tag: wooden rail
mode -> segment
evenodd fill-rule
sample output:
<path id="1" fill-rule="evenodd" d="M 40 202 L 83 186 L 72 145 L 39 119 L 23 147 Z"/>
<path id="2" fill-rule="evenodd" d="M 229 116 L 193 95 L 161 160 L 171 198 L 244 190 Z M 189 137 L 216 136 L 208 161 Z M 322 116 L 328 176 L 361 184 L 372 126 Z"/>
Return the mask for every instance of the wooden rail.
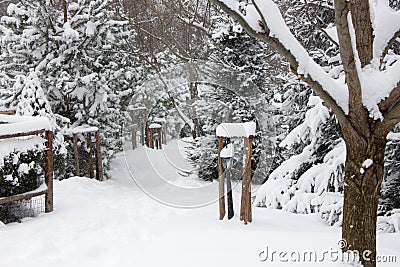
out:
<path id="1" fill-rule="evenodd" d="M 29 192 L 11 196 L 7 197 L 0 198 L 0 205 L 22 200 L 28 199 L 42 195 L 45 195 L 45 212 L 53 212 L 53 150 L 52 152 L 53 144 L 53 132 L 43 129 L 37 131 L 14 133 L 15 134 L 0 135 L 0 139 L 6 139 L 36 135 L 40 134 L 45 133 L 46 143 L 46 159 L 44 168 L 45 172 L 45 180 L 46 188 L 42 190 L 37 189 Z"/>

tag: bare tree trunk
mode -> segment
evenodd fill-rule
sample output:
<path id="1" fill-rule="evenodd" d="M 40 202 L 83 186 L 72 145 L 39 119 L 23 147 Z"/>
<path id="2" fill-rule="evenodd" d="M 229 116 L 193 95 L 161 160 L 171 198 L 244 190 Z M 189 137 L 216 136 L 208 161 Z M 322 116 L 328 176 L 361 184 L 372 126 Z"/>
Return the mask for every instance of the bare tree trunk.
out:
<path id="1" fill-rule="evenodd" d="M 347 151 L 344 184 L 345 182 L 344 199 L 342 237 L 346 244 L 342 251 L 356 251 L 359 253 L 361 262 L 367 267 L 372 267 L 376 266 L 376 233 L 377 211 L 378 202 L 383 175 L 384 161 L 384 153 L 386 145 L 386 141 L 385 134 L 379 134 L 374 133 L 366 142 L 360 136 L 348 129 L 342 129 L 346 143 Z"/>
<path id="2" fill-rule="evenodd" d="M 195 102 L 197 98 L 197 84 L 192 82 L 190 82 L 189 89 L 190 91 L 192 107 L 191 106 L 192 111 L 193 119 L 192 119 L 194 127 L 193 126 L 192 133 L 192 138 L 195 139 L 198 135 L 199 137 L 199 122 L 197 116 L 197 111 L 195 106 Z"/>

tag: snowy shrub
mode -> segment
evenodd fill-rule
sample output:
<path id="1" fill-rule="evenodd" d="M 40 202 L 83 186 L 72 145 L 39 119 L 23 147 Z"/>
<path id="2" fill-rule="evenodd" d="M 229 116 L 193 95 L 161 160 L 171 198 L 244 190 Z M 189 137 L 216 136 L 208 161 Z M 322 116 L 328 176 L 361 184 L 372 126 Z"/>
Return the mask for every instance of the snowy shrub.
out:
<path id="1" fill-rule="evenodd" d="M 378 223 L 377 230 L 381 232 L 392 233 L 396 232 L 400 232 L 400 209 L 393 209 L 393 210 L 389 212 L 384 216 L 378 216 Z"/>
<path id="2" fill-rule="evenodd" d="M 400 209 L 400 156 L 400 124 L 395 127 L 392 133 L 388 134 L 388 141 L 386 149 L 385 160 L 385 170 L 384 177 L 382 185 L 380 202 L 379 209 L 382 215 L 389 211 L 393 209 Z"/>
<path id="3" fill-rule="evenodd" d="M 286 160 L 270 174 L 267 181 L 260 187 L 255 200 L 256 205 L 266 207 L 283 209 L 296 213 L 305 213 L 320 212 L 322 218 L 333 224 L 339 220 L 341 212 L 343 185 L 342 176 L 343 176 L 346 151 L 344 141 L 338 136 L 336 127 L 326 127 L 332 124 L 332 118 L 328 111 L 322 104 L 318 97 L 311 96 L 308 104 L 311 108 L 306 113 L 304 122 L 292 130 L 281 143 L 280 147 L 288 149 L 295 148 L 297 151 L 296 145 L 300 144 L 304 144 L 299 153 L 292 156 Z"/>
<path id="4" fill-rule="evenodd" d="M 129 26 L 127 21 L 121 19 L 111 0 L 67 1 L 67 16 L 65 20 L 63 11 L 50 1 L 25 0 L 8 6 L 8 16 L 1 17 L 0 30 L 0 42 L 2 53 L 0 57 L 0 72 L 8 74 L 4 80 L 15 86 L 12 96 L 20 95 L 23 88 L 17 86 L 22 77 L 32 81 L 32 85 L 40 86 L 51 107 L 53 120 L 60 127 L 56 131 L 55 151 L 55 157 L 63 160 L 65 148 L 72 154 L 72 144 L 70 139 L 64 140 L 60 133 L 69 121 L 73 127 L 85 124 L 96 126 L 100 129 L 103 163 L 107 167 L 114 154 L 122 148 L 121 133 L 125 114 L 124 110 L 133 93 L 133 88 L 145 74 L 145 70 L 132 55 L 135 33 Z M 2 96 L 3 99 L 12 100 L 14 107 L 19 101 L 5 92 Z M 73 173 L 67 170 L 66 177 Z M 69 166 L 59 166 L 58 170 Z"/>
<path id="5" fill-rule="evenodd" d="M 40 80 L 35 72 L 33 71 L 26 76 L 20 75 L 16 76 L 16 80 L 13 87 L 13 90 L 15 94 L 16 112 L 16 116 L 39 116 L 48 118 L 50 122 L 54 134 L 53 147 L 54 162 L 55 178 L 62 178 L 65 176 L 66 164 L 67 166 L 66 159 L 67 150 L 61 126 L 69 122 L 69 120 L 59 115 L 53 113 L 49 102 L 48 101 L 42 88 Z"/>
<path id="6" fill-rule="evenodd" d="M 31 150 L 24 152 L 15 151 L 3 158 L 0 169 L 0 197 L 6 197 L 31 191 L 39 187 L 44 178 L 43 165 L 44 160 L 43 151 L 39 150 Z"/>

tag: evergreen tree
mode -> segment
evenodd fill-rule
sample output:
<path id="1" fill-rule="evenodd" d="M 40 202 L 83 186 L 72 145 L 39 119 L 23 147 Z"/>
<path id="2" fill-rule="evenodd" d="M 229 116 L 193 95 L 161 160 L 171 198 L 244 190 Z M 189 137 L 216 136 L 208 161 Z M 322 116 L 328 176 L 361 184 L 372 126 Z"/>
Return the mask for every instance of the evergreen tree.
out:
<path id="1" fill-rule="evenodd" d="M 99 127 L 103 149 L 103 163 L 107 166 L 112 155 L 121 148 L 121 132 L 125 114 L 124 110 L 133 92 L 133 88 L 143 76 L 145 71 L 135 60 L 131 53 L 134 42 L 135 33 L 130 28 L 127 21 L 119 20 L 120 16 L 110 0 L 104 1 L 97 0 L 87 1 L 67 1 L 66 13 L 59 9 L 50 1 L 42 0 L 38 1 L 24 0 L 15 5 L 11 4 L 8 9 L 10 15 L 3 17 L 0 27 L 2 53 L 0 59 L 0 70 L 8 76 L 15 83 L 17 75 L 24 75 L 28 77 L 32 71 L 36 72 L 41 85 L 54 113 L 69 119 L 72 127 L 87 124 Z"/>

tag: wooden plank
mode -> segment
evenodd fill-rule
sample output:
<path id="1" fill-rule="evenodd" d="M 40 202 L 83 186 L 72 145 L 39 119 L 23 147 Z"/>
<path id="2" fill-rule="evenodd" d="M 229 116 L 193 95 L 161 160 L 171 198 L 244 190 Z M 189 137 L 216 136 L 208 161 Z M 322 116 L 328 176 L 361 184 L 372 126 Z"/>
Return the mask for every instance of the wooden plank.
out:
<path id="1" fill-rule="evenodd" d="M 88 152 L 89 170 L 89 172 L 90 178 L 94 178 L 94 170 L 93 159 L 92 155 L 93 151 L 91 139 L 91 134 L 89 131 L 87 134 L 87 147 L 89 151 Z"/>
<path id="2" fill-rule="evenodd" d="M 35 191 L 31 193 L 30 192 L 26 193 L 24 193 L 7 197 L 0 198 L 0 205 L 1 205 L 17 201 L 25 200 L 42 195 L 49 193 L 47 187 L 45 190 L 39 191 Z"/>
<path id="3" fill-rule="evenodd" d="M 7 139 L 19 137 L 23 137 L 28 136 L 41 134 L 46 132 L 46 130 L 42 129 L 43 130 L 38 130 L 34 131 L 19 133 L 3 135 L 0 135 L 0 140 L 5 139 Z"/>
<path id="4" fill-rule="evenodd" d="M 3 115 L 15 115 L 16 114 L 16 110 L 8 110 L 6 111 L 0 111 L 0 114 Z"/>
<path id="5" fill-rule="evenodd" d="M 97 177 L 99 181 L 103 181 L 103 177 L 102 162 L 101 149 L 100 144 L 100 140 L 99 133 L 97 130 L 95 133 L 96 142 L 96 146 L 97 164 Z"/>
<path id="6" fill-rule="evenodd" d="M 74 156 L 75 172 L 76 172 L 75 174 L 76 176 L 80 176 L 80 172 L 79 159 L 78 149 L 77 138 L 77 134 L 73 134 L 73 142 Z"/>
<path id="7" fill-rule="evenodd" d="M 53 132 L 51 131 L 46 131 L 46 141 L 47 139 L 46 146 L 46 155 L 45 176 L 45 182 L 47 186 L 47 190 L 48 190 L 45 196 L 45 211 L 46 213 L 54 211 L 53 210 Z"/>
<path id="8" fill-rule="evenodd" d="M 221 151 L 223 148 L 223 144 L 224 138 L 222 137 L 218 137 L 218 165 L 219 185 L 219 220 L 223 220 L 224 217 L 226 212 L 225 209 L 225 197 L 224 178 L 224 170 L 222 165 L 222 161 L 220 155 Z"/>

